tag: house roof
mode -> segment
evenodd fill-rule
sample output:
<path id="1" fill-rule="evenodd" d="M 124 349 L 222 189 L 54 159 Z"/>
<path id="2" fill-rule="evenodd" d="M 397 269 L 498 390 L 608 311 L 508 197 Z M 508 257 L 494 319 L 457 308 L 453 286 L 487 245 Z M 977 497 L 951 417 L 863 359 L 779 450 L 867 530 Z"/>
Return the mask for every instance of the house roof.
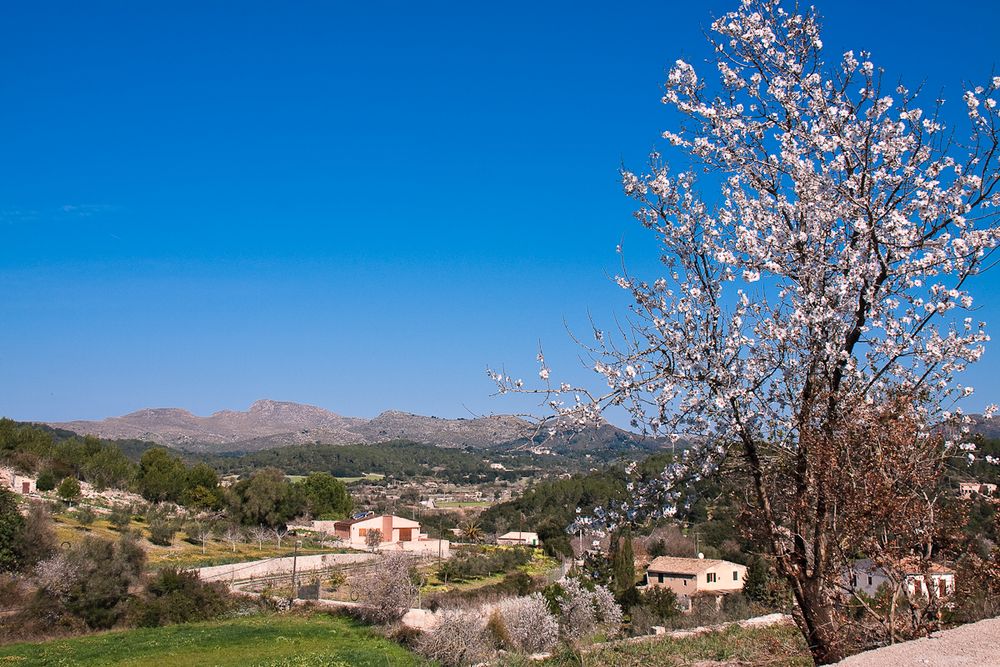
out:
<path id="1" fill-rule="evenodd" d="M 391 524 L 393 528 L 420 528 L 419 522 L 394 515 L 378 515 L 376 516 L 369 516 L 348 520 L 337 521 L 334 525 L 335 529 L 345 530 L 356 524 L 370 522 L 374 522 L 381 526 L 384 517 L 388 516 L 391 520 Z"/>
<path id="2" fill-rule="evenodd" d="M 926 571 L 933 575 L 955 574 L 954 570 L 940 563 L 930 563 L 926 565 L 917 558 L 911 557 L 903 559 L 898 562 L 896 567 L 904 574 L 908 576 L 913 575 L 922 575 Z M 866 558 L 856 560 L 851 568 L 855 571 L 869 574 L 873 574 L 878 572 L 882 572 L 882 568 L 875 564 L 872 560 Z"/>
<path id="3" fill-rule="evenodd" d="M 738 566 L 738 564 L 723 560 L 715 559 L 673 557 L 665 556 L 654 558 L 647 567 L 648 571 L 665 573 L 698 574 L 708 570 L 719 565 L 727 565 Z"/>
<path id="4" fill-rule="evenodd" d="M 538 536 L 536 532 L 512 531 L 498 537 L 498 539 L 510 539 L 537 540 Z"/>
<path id="5" fill-rule="evenodd" d="M 900 566 L 907 575 L 920 575 L 928 572 L 931 574 L 955 574 L 954 570 L 946 566 L 939 563 L 930 563 L 926 565 L 916 558 L 911 558 L 900 561 Z"/>

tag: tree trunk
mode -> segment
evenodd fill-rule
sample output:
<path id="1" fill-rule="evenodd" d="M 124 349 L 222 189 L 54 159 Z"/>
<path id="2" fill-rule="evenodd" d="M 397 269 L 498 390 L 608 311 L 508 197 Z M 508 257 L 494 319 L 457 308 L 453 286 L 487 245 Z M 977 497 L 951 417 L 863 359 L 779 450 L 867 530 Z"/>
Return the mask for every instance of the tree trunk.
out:
<path id="1" fill-rule="evenodd" d="M 798 620 L 808 643 L 810 652 L 816 665 L 833 664 L 845 658 L 844 647 L 841 638 L 834 606 L 821 580 L 811 578 L 805 581 L 792 582 L 800 613 Z"/>

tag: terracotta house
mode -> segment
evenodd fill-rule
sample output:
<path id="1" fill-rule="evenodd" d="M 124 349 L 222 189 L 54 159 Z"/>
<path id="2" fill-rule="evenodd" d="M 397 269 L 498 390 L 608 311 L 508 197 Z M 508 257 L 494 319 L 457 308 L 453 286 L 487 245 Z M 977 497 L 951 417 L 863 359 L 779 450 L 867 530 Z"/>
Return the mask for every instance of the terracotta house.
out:
<path id="1" fill-rule="evenodd" d="M 690 597 L 701 594 L 713 594 L 719 596 L 743 590 L 747 568 L 743 565 L 723 560 L 661 556 L 656 558 L 648 565 L 646 573 L 646 587 L 667 587 L 674 591 L 680 599 L 683 596 Z"/>
<path id="2" fill-rule="evenodd" d="M 389 543 L 412 542 L 428 536 L 421 534 L 419 522 L 392 515 L 381 515 L 334 522 L 334 535 L 340 538 L 353 547 L 368 545 L 369 533 L 376 530 L 381 531 L 382 543 Z"/>
<path id="3" fill-rule="evenodd" d="M 399 550 L 426 555 L 432 555 L 446 558 L 450 556 L 450 540 L 429 538 L 426 533 L 421 532 L 419 522 L 394 515 L 368 515 L 340 521 L 316 520 L 307 525 L 296 526 L 303 529 L 322 532 L 340 539 L 346 547 L 359 550 L 369 550 L 368 541 L 370 531 L 377 530 L 381 532 L 380 550 Z"/>

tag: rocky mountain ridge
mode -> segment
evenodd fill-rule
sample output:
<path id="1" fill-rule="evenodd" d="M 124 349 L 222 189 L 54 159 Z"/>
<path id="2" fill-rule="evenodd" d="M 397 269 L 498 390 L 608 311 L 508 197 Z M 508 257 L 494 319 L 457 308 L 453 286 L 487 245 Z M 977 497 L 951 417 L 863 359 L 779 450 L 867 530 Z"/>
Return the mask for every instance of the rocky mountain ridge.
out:
<path id="1" fill-rule="evenodd" d="M 151 408 L 97 421 L 48 422 L 49 426 L 110 439 L 135 439 L 151 441 L 170 447 L 194 451 L 226 452 L 251 451 L 297 444 L 366 444 L 399 439 L 451 447 L 483 448 L 506 445 L 515 446 L 530 445 L 536 438 L 535 425 L 513 415 L 496 415 L 462 419 L 447 419 L 390 410 L 370 419 L 343 416 L 316 406 L 282 401 L 258 400 L 246 411 L 222 410 L 203 418 L 181 408 Z M 550 447 L 656 447 L 655 441 L 606 424 L 580 430 L 563 428 L 546 444 Z"/>

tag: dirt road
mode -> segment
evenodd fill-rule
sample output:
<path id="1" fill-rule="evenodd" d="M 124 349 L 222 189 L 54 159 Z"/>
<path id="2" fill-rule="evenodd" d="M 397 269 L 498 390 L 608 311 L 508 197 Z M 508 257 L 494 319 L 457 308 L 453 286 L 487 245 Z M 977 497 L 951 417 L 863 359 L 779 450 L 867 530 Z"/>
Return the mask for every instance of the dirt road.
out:
<path id="1" fill-rule="evenodd" d="M 913 666 L 936 667 L 1000 667 L 1000 618 L 995 618 L 936 633 L 928 637 L 862 653 L 851 657 L 837 664 L 849 667 L 906 667 Z"/>

